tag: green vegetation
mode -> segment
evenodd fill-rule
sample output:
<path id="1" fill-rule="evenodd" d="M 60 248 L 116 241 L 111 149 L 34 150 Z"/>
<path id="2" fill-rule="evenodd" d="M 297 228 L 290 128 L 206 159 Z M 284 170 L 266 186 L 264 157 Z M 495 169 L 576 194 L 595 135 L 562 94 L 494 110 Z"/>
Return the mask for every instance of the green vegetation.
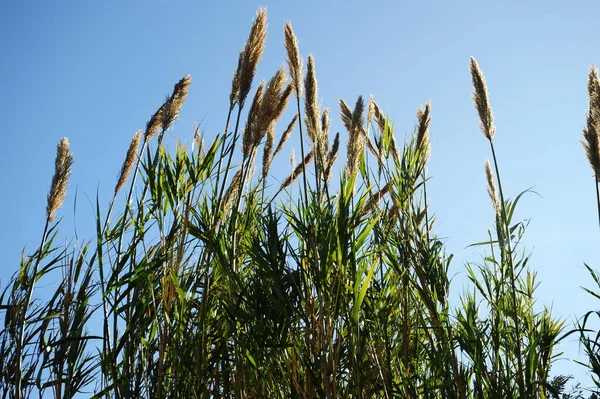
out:
<path id="1" fill-rule="evenodd" d="M 339 177 L 334 174 L 341 136 L 329 133 L 329 111 L 319 107 L 314 58 L 308 57 L 306 74 L 291 25 L 285 27 L 288 73 L 282 68 L 266 83 L 259 83 L 247 104 L 266 35 L 266 12 L 260 9 L 235 71 L 224 132 L 207 143 L 197 130 L 191 148 L 178 144 L 172 153 L 162 145 L 163 135 L 177 118 L 192 80 L 186 75 L 147 124 L 146 130 L 134 136 L 111 200 L 106 209 L 97 201 L 96 238 L 74 249 L 57 244 L 59 221 L 54 218 L 65 196 L 72 158 L 66 138 L 58 146 L 55 176 L 49 193 L 46 223 L 39 248 L 21 259 L 20 267 L 0 297 L 5 322 L 0 333 L 0 393 L 1 397 L 190 398 L 549 398 L 583 397 L 562 392 L 569 378 L 551 374 L 557 344 L 568 332 L 564 322 L 553 317 L 549 309 L 534 310 L 536 275 L 519 249 L 527 224 L 513 218 L 521 193 L 511 200 L 503 193 L 494 141 L 495 129 L 485 81 L 475 60 L 471 60 L 475 104 L 492 161 L 485 163 L 493 228 L 482 246 L 487 254 L 480 265 L 466 265 L 470 283 L 455 310 L 448 301 L 450 256 L 445 253 L 443 243 L 432 232 L 433 218 L 427 202 L 430 105 L 418 110 L 414 136 L 401 146 L 395 140 L 393 126 L 372 98 L 366 104 L 360 96 L 353 107 L 340 100 L 340 115 L 348 137 L 344 167 Z M 590 75 L 590 108 L 584 146 L 596 175 L 600 179 L 600 87 L 595 70 Z M 269 172 L 273 159 L 284 147 L 291 133 L 301 136 L 301 163 L 292 165 L 290 177 L 277 187 Z M 600 379 L 600 336 L 586 327 L 595 313 L 589 313 L 577 328 L 590 360 L 591 371 Z M 298 113 L 278 137 L 276 123 L 288 106 Z M 260 173 L 255 173 L 257 157 L 261 157 Z M 58 284 L 48 285 L 56 275 L 62 276 Z M 600 277 L 589 268 L 596 285 Z M 36 289 L 44 281 L 44 294 Z"/>

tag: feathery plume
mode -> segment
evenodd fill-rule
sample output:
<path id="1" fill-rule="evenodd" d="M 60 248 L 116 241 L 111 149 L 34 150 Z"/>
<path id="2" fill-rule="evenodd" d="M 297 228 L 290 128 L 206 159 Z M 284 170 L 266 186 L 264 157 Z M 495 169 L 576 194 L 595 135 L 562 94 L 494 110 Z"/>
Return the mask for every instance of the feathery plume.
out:
<path id="1" fill-rule="evenodd" d="M 494 119 L 488 97 L 488 93 L 486 81 L 480 68 L 476 60 L 472 56 L 470 59 L 470 69 L 474 88 L 473 95 L 473 100 L 480 118 L 480 127 L 484 135 L 488 140 L 492 141 L 495 133 L 495 128 L 493 122 Z"/>
<path id="2" fill-rule="evenodd" d="M 587 121 L 586 126 L 583 130 L 583 134 L 584 140 L 580 140 L 592 169 L 593 169 L 596 181 L 600 183 L 600 81 L 598 77 L 598 73 L 596 69 L 592 67 L 589 74 L 588 83 L 589 107 L 587 115 Z"/>
<path id="3" fill-rule="evenodd" d="M 490 198 L 495 211 L 499 213 L 498 193 L 496 187 L 490 163 L 487 158 L 485 161 L 485 170 L 487 181 L 487 191 Z"/>
<path id="4" fill-rule="evenodd" d="M 261 106 L 265 84 L 262 80 L 255 92 L 252 104 L 249 110 L 246 124 L 242 138 L 242 153 L 244 158 L 248 157 L 254 142 L 254 131 L 258 129 L 261 110 Z"/>
<path id="5" fill-rule="evenodd" d="M 243 49 L 239 55 L 237 67 L 235 71 L 234 70 L 234 75 L 232 81 L 232 88 L 230 94 L 230 107 L 233 108 L 238 99 L 240 91 L 240 78 L 241 70 L 244 60 L 245 55 Z"/>
<path id="6" fill-rule="evenodd" d="M 285 42 L 285 46 L 287 54 L 287 61 L 294 91 L 298 99 L 302 96 L 302 64 L 303 62 L 299 51 L 298 42 L 293 30 L 291 22 L 287 21 L 285 25 L 284 30 Z"/>
<path id="7" fill-rule="evenodd" d="M 53 176 L 49 193 L 47 197 L 47 222 L 52 222 L 55 218 L 57 210 L 63 205 L 66 194 L 66 189 L 68 184 L 68 180 L 70 176 L 73 159 L 72 153 L 70 151 L 69 142 L 67 138 L 63 137 L 57 147 L 57 153 L 55 161 L 55 171 Z"/>
<path id="8" fill-rule="evenodd" d="M 158 134 L 160 129 L 166 130 L 177 117 L 187 95 L 189 86 L 191 85 L 191 79 L 190 75 L 187 75 L 174 85 L 173 93 L 172 93 L 152 116 L 146 125 L 144 139 L 145 143 Z"/>
<path id="9" fill-rule="evenodd" d="M 431 103 L 429 100 L 426 104 L 424 111 L 420 106 L 417 112 L 417 118 L 418 122 L 416 140 L 415 151 L 422 151 L 423 156 L 426 162 L 430 155 L 430 142 L 429 127 L 431 119 L 430 114 Z"/>
<path id="10" fill-rule="evenodd" d="M 347 146 L 347 154 L 346 169 L 348 176 L 352 176 L 357 173 L 360 156 L 363 150 L 364 142 L 363 140 L 364 134 L 362 133 L 364 121 L 364 102 L 361 95 L 359 96 L 355 105 L 355 107 L 352 113 L 351 128 L 349 131 L 349 138 Z M 342 108 L 342 114 L 344 113 L 343 106 Z"/>
<path id="11" fill-rule="evenodd" d="M 373 119 L 375 115 L 375 106 L 376 106 L 373 95 L 370 95 L 369 102 L 367 117 L 367 123 L 370 124 Z"/>
<path id="12" fill-rule="evenodd" d="M 365 204 L 363 212 L 362 212 L 361 216 L 365 216 L 370 210 L 380 202 L 381 198 L 388 193 L 393 183 L 393 181 L 389 181 L 386 185 L 375 193 L 369 198 Z"/>
<path id="13" fill-rule="evenodd" d="M 201 135 L 200 130 L 198 126 L 196 126 L 194 134 L 194 145 L 197 149 L 198 153 L 201 158 L 204 156 L 204 138 L 202 134 Z"/>
<path id="14" fill-rule="evenodd" d="M 122 166 L 118 180 L 115 189 L 114 194 L 116 195 L 124 186 L 130 174 L 136 159 L 138 149 L 142 134 L 142 130 L 138 130 L 133 137 L 127 152 L 126 157 Z"/>
<path id="15" fill-rule="evenodd" d="M 325 175 L 326 182 L 328 183 L 332 176 L 333 166 L 338 157 L 339 149 L 339 145 L 340 141 L 339 138 L 340 136 L 338 131 L 334 138 L 334 140 L 330 150 L 329 151 L 327 159 L 327 167 Z"/>
<path id="16" fill-rule="evenodd" d="M 306 91 L 305 96 L 305 109 L 307 124 L 307 132 L 310 139 L 316 145 L 320 135 L 320 112 L 318 102 L 318 87 L 317 83 L 314 59 L 313 55 L 308 55 L 307 70 L 304 85 Z"/>
<path id="17" fill-rule="evenodd" d="M 294 127 L 298 120 L 298 114 L 296 114 L 288 125 L 286 129 L 283 133 L 279 143 L 275 150 L 273 154 L 273 156 L 277 155 L 283 148 L 284 145 L 290 137 Z"/>
<path id="18" fill-rule="evenodd" d="M 288 84 L 284 90 L 280 93 L 279 100 L 277 107 L 275 111 L 274 119 L 277 120 L 282 116 L 289 102 L 289 99 L 293 90 L 292 84 Z"/>
<path id="19" fill-rule="evenodd" d="M 168 98 L 164 105 L 164 109 L 160 116 L 161 116 L 161 124 L 163 130 L 167 130 L 178 116 L 188 93 L 188 89 L 191 84 L 191 76 L 188 74 L 175 85 L 172 95 Z"/>
<path id="20" fill-rule="evenodd" d="M 349 133 L 352 129 L 352 118 L 353 114 L 352 110 L 343 99 L 340 99 L 340 105 L 341 119 L 344 126 L 347 130 Z"/>
<path id="21" fill-rule="evenodd" d="M 281 191 L 291 185 L 297 178 L 305 169 L 308 164 L 312 161 L 313 157 L 313 151 L 311 150 L 305 157 L 303 161 L 299 164 L 295 168 L 291 175 L 286 178 L 278 191 Z"/>
<path id="22" fill-rule="evenodd" d="M 321 118 L 321 131 L 326 135 L 328 134 L 330 126 L 329 108 L 325 108 L 323 111 Z"/>
<path id="23" fill-rule="evenodd" d="M 293 148 L 292 149 L 290 153 L 290 163 L 292 171 L 294 170 L 296 166 L 296 163 L 295 152 Z"/>
<path id="24" fill-rule="evenodd" d="M 275 126 L 273 122 L 269 128 L 266 136 L 267 138 L 264 146 L 263 153 L 262 172 L 262 176 L 263 180 L 266 180 L 273 158 L 273 153 L 272 151 L 274 146 L 275 140 Z"/>
<path id="25" fill-rule="evenodd" d="M 266 23 L 267 14 L 265 8 L 259 8 L 257 15 L 254 21 L 247 41 L 240 55 L 240 58 L 232 86 L 232 94 L 237 90 L 237 101 L 241 109 L 244 105 L 246 99 L 251 88 L 258 63 L 260 60 L 264 51 L 267 32 L 266 28 L 267 22 Z"/>

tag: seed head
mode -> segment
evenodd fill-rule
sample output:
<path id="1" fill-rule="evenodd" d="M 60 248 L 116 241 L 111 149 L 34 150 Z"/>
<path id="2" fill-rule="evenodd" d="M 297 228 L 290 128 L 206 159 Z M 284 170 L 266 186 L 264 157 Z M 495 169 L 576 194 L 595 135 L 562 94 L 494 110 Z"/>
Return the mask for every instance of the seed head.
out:
<path id="1" fill-rule="evenodd" d="M 237 102 L 242 109 L 246 99 L 251 88 L 257 65 L 261 58 L 264 51 L 267 33 L 267 17 L 266 8 L 259 8 L 257 15 L 254 21 L 247 41 L 241 53 L 236 72 L 232 85 L 232 96 L 237 90 Z"/>
<path id="2" fill-rule="evenodd" d="M 115 195 L 123 188 L 132 170 L 136 160 L 137 152 L 142 134 L 142 130 L 138 130 L 133 137 L 127 152 L 126 157 L 122 166 L 117 183 L 115 187 Z"/>
<path id="3" fill-rule="evenodd" d="M 284 30 L 285 42 L 285 46 L 287 54 L 287 61 L 291 78 L 292 78 L 292 84 L 297 98 L 302 97 L 302 64 L 303 62 L 299 51 L 298 42 L 293 30 L 291 22 L 287 21 L 285 25 Z"/>
<path id="4" fill-rule="evenodd" d="M 66 189 L 68 184 L 68 180 L 70 176 L 73 159 L 72 153 L 70 151 L 68 139 L 63 137 L 57 147 L 57 153 L 55 161 L 55 170 L 47 200 L 47 221 L 52 222 L 55 218 L 57 210 L 63 205 L 66 194 Z"/>
<path id="5" fill-rule="evenodd" d="M 488 93 L 486 81 L 482 73 L 476 60 L 471 56 L 470 67 L 474 89 L 473 94 L 473 100 L 480 118 L 480 127 L 484 135 L 488 140 L 492 141 L 495 133 L 495 127 L 493 123 L 494 119 L 488 97 Z"/>
<path id="6" fill-rule="evenodd" d="M 416 145 L 415 149 L 418 153 L 420 150 L 426 162 L 430 155 L 430 142 L 429 127 L 431 119 L 430 112 L 431 103 L 429 100 L 426 105 L 424 111 L 420 106 L 417 112 L 417 116 L 418 124 L 417 128 Z"/>
<path id="7" fill-rule="evenodd" d="M 494 179 L 493 174 L 489 160 L 485 159 L 485 170 L 487 182 L 487 191 L 492 203 L 494 210 L 499 214 L 499 206 L 498 195 Z"/>
<path id="8" fill-rule="evenodd" d="M 282 150 L 284 145 L 290 137 L 294 127 L 298 120 L 298 114 L 296 114 L 288 125 L 286 129 L 283 133 L 279 143 L 276 149 L 273 154 L 274 157 L 277 154 Z"/>
<path id="9" fill-rule="evenodd" d="M 582 130 L 584 139 L 580 141 L 583 147 L 591 167 L 593 169 L 596 181 L 600 183 L 600 81 L 598 77 L 598 72 L 593 66 L 590 70 L 588 82 L 589 107 L 587 115 L 586 127 Z"/>

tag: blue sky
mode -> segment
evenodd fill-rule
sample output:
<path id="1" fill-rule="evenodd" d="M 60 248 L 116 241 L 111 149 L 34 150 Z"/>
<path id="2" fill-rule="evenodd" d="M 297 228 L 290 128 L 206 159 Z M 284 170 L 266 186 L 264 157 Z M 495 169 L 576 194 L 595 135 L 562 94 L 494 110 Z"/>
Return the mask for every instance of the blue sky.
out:
<path id="1" fill-rule="evenodd" d="M 66 218 L 62 229 L 65 240 L 77 229 L 80 239 L 91 238 L 96 191 L 106 205 L 129 142 L 183 75 L 191 73 L 193 83 L 181 117 L 168 137 L 189 140 L 198 121 L 208 138 L 224 127 L 232 74 L 258 5 L 268 6 L 269 32 L 266 51 L 256 77 L 267 80 L 285 61 L 282 30 L 285 20 L 292 20 L 304 58 L 310 53 L 315 54 L 320 102 L 337 115 L 340 97 L 353 104 L 358 95 L 372 95 L 395 122 L 397 139 L 413 131 L 417 106 L 432 99 L 432 155 L 429 167 L 429 200 L 438 220 L 437 231 L 455 257 L 451 271 L 455 276 L 454 295 L 460 294 L 464 285 L 464 262 L 481 260 L 481 249 L 464 249 L 471 243 L 484 240 L 493 222 L 493 212 L 486 191 L 483 163 L 490 156 L 488 144 L 478 129 L 477 115 L 472 105 L 468 57 L 476 57 L 487 79 L 497 127 L 496 142 L 505 193 L 511 196 L 531 187 L 542 196 L 528 195 L 522 201 L 516 217 L 532 219 L 524 241 L 540 280 L 538 306 L 551 305 L 557 315 L 571 321 L 599 305 L 579 288 L 590 284 L 583 262 L 600 269 L 600 244 L 592 174 L 579 143 L 587 106 L 586 83 L 589 65 L 600 62 L 600 36 L 597 29 L 600 1 L 433 1 L 411 2 L 389 1 L 216 2 L 180 1 L 4 1 L 0 18 L 0 109 L 3 143 L 0 147 L 2 228 L 0 232 L 0 251 L 4 254 L 0 274 L 2 284 L 16 269 L 23 246 L 32 253 L 43 229 L 46 196 L 52 175 L 56 143 L 67 135 L 75 158 L 68 199 L 59 214 Z M 572 373 L 585 383 L 585 372 L 570 362 L 560 362 L 554 372 Z M 568 357 L 577 357 L 577 343 L 571 338 L 562 347 Z M 345 138 L 337 117 L 331 127 Z M 275 161 L 287 169 L 287 155 Z"/>

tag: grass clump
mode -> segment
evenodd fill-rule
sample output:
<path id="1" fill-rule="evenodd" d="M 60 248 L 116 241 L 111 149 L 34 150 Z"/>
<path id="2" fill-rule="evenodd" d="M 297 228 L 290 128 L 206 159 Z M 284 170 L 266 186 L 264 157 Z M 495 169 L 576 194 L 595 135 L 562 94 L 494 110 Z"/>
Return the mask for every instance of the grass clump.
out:
<path id="1" fill-rule="evenodd" d="M 348 139 L 330 133 L 330 112 L 319 105 L 315 58 L 308 55 L 306 73 L 291 23 L 284 26 L 288 71 L 280 68 L 268 82 L 253 82 L 266 40 L 266 9 L 259 10 L 234 72 L 225 129 L 207 144 L 196 130 L 192 149 L 178 142 L 172 153 L 163 146 L 163 135 L 177 119 L 191 84 L 189 75 L 181 79 L 142 130 L 134 135 L 106 210 L 97 203 L 96 236 L 87 244 L 64 250 L 56 242 L 60 220 L 54 221 L 65 195 L 72 159 L 66 138 L 60 142 L 41 244 L 32 255 L 23 256 L 18 270 L 0 297 L 5 322 L 0 334 L 0 392 L 3 397 L 23 398 L 36 396 L 114 398 L 162 397 L 225 398 L 544 398 L 559 397 L 568 378 L 550 375 L 565 323 L 553 317 L 549 309 L 534 310 L 536 276 L 528 267 L 528 257 L 517 252 L 527 225 L 512 218 L 520 197 L 505 199 L 494 142 L 495 128 L 485 80 L 476 60 L 471 60 L 475 104 L 483 133 L 490 144 L 492 162 L 484 163 L 495 227 L 484 244 L 490 250 L 480 265 L 466 265 L 470 284 L 456 310 L 449 304 L 451 256 L 445 253 L 443 242 L 433 233 L 434 219 L 428 206 L 426 165 L 430 155 L 431 102 L 416 112 L 415 134 L 399 146 L 391 123 L 371 96 L 367 104 L 360 95 L 352 107 L 340 99 L 340 118 Z M 290 175 L 272 189 L 271 166 L 296 131 L 300 139 L 300 164 L 293 162 Z M 598 105 L 591 105 L 583 144 L 597 176 L 598 172 Z M 38 295 L 34 283 L 58 274 L 62 277 L 50 296 Z M 342 140 L 346 141 L 345 163 L 339 177 L 334 174 Z M 292 99 L 293 118 L 279 130 L 278 123 Z M 597 75 L 591 74 L 590 102 L 597 94 Z M 593 358 L 596 342 L 586 340 L 585 319 L 581 332 Z M 257 158 L 262 152 L 261 172 L 255 174 Z"/>

